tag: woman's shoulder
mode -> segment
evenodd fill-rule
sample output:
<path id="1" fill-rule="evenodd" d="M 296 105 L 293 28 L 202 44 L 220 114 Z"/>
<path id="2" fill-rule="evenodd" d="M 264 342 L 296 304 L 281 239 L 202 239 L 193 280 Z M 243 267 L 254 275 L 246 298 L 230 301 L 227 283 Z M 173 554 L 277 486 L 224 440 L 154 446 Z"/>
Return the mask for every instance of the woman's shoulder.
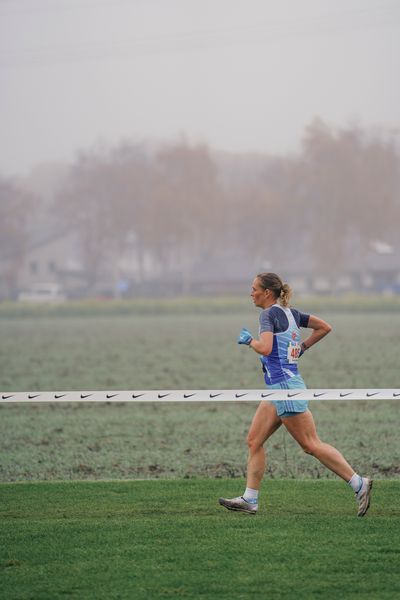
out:
<path id="1" fill-rule="evenodd" d="M 286 330 L 288 323 L 288 312 L 291 312 L 298 327 L 308 327 L 309 319 L 310 315 L 301 311 L 296 308 L 292 307 L 285 308 L 277 304 L 275 304 L 261 311 L 260 316 L 260 324 L 263 325 L 269 324 L 273 330 L 277 332 Z"/>
<path id="2" fill-rule="evenodd" d="M 290 307 L 290 309 L 296 322 L 299 327 L 308 327 L 309 317 L 310 319 L 310 314 L 299 310 L 293 307 Z"/>
<path id="3" fill-rule="evenodd" d="M 273 305 L 261 310 L 261 314 L 265 313 L 266 314 L 279 314 L 280 310 L 280 306 L 277 304 L 273 304 Z"/>
<path id="4" fill-rule="evenodd" d="M 288 324 L 288 319 L 285 311 L 280 309 L 279 305 L 274 305 L 262 310 L 260 314 L 260 324 L 263 331 L 271 331 L 277 333 L 286 329 Z"/>
<path id="5" fill-rule="evenodd" d="M 273 305 L 271 306 L 261 310 L 260 315 L 260 321 L 266 319 L 273 319 L 277 317 L 281 312 L 278 305 Z"/>

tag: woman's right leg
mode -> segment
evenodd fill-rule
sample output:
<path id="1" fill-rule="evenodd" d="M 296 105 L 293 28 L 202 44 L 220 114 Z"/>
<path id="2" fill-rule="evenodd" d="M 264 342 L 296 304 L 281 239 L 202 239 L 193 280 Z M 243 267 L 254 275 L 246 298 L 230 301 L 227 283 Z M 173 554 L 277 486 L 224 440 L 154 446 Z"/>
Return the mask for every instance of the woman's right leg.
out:
<path id="1" fill-rule="evenodd" d="M 247 438 L 247 443 L 249 449 L 247 467 L 247 487 L 252 489 L 259 490 L 266 466 L 266 454 L 264 449 L 264 445 L 268 438 L 280 427 L 282 423 L 281 419 L 277 416 L 275 406 L 266 401 L 262 401 L 258 407 L 253 419 Z"/>

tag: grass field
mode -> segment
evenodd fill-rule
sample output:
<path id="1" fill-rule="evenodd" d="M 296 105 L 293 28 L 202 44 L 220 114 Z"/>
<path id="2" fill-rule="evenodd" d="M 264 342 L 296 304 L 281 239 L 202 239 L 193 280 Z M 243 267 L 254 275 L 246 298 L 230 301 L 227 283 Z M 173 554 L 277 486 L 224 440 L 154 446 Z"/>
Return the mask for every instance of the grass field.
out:
<path id="1" fill-rule="evenodd" d="M 400 513 L 398 500 L 400 489 L 400 404 L 393 402 L 313 402 L 312 407 L 321 437 L 337 445 L 359 472 L 375 476 L 372 508 L 365 519 L 356 519 L 356 506 L 350 489 L 299 449 L 282 429 L 268 443 L 269 462 L 257 517 L 229 512 L 217 504 L 218 496 L 235 496 L 243 491 L 246 457 L 245 436 L 255 410 L 254 403 L 176 404 L 0 404 L 0 597 L 8 600 L 111 599 L 205 598 L 235 600 L 262 597 L 285 599 L 340 598 L 390 599 L 399 597 Z M 256 354 L 236 345 L 237 332 L 244 325 L 257 332 L 257 312 L 242 305 L 202 305 L 173 302 L 168 305 L 100 305 L 92 315 L 89 305 L 64 308 L 65 314 L 34 308 L 1 307 L 0 391 L 26 390 L 165 389 L 262 387 L 262 378 Z M 385 313 L 364 305 L 364 312 L 320 312 L 335 328 L 330 336 L 302 358 L 301 369 L 309 387 L 400 387 L 397 350 L 400 313 L 392 302 Z"/>
<path id="2" fill-rule="evenodd" d="M 55 600 L 63 598 L 128 599 L 196 598 L 229 600 L 265 597 L 274 599 L 351 598 L 390 600 L 400 596 L 400 513 L 399 506 L 400 482 L 377 482 L 369 515 L 362 520 L 355 517 L 356 506 L 351 491 L 338 481 L 271 481 L 264 485 L 259 512 L 256 516 L 229 512 L 216 504 L 219 495 L 235 495 L 243 482 L 210 479 L 184 482 L 164 481 L 0 484 L 0 528 L 2 543 L 0 547 L 0 596 L 9 600 Z"/>
<path id="3" fill-rule="evenodd" d="M 247 311 L 225 314 L 140 315 L 103 317 L 25 318 L 1 321 L 2 335 L 0 339 L 1 391 L 26 390 L 189 388 L 258 388 L 263 386 L 259 362 L 255 354 L 236 344 L 236 335 L 243 324 L 257 331 L 257 312 L 250 307 Z M 246 459 L 245 436 L 255 410 L 255 403 L 203 404 L 189 404 L 0 405 L 0 481 L 62 479 L 244 477 Z M 400 374 L 396 349 L 400 320 L 400 314 L 324 314 L 334 327 L 332 335 L 302 357 L 301 368 L 308 387 L 400 387 Z M 311 405 L 321 436 L 339 447 L 357 469 L 379 478 L 400 478 L 400 403 L 392 402 L 315 402 Z M 269 444 L 269 477 L 296 477 L 323 478 L 331 475 L 313 459 L 302 453 L 288 435 L 279 430 Z"/>
<path id="4" fill-rule="evenodd" d="M 165 315 L 200 314 L 237 314 L 253 309 L 247 292 L 241 295 L 189 297 L 184 296 L 167 298 L 140 298 L 115 300 L 95 299 L 85 299 L 58 303 L 0 302 L 0 318 L 9 319 L 47 317 L 83 316 L 87 317 L 148 315 L 161 314 Z M 309 296 L 295 296 L 293 301 L 299 309 L 316 314 L 320 314 L 328 312 L 341 313 L 395 313 L 400 311 L 400 295 L 343 294 L 334 296 L 317 295 Z"/>

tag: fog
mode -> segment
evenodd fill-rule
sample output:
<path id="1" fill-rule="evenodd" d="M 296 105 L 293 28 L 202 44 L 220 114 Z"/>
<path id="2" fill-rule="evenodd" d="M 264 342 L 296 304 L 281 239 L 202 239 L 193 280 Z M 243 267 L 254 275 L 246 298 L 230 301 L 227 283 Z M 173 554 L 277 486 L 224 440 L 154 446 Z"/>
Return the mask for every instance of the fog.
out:
<path id="1" fill-rule="evenodd" d="M 78 150 L 96 144 L 112 144 L 126 138 L 165 140 L 184 134 L 193 142 L 205 142 L 217 149 L 239 152 L 252 151 L 283 154 L 299 149 L 304 128 L 318 115 L 332 126 L 344 126 L 356 122 L 364 127 L 385 128 L 398 136 L 400 124 L 399 32 L 400 6 L 398 2 L 379 0 L 286 0 L 279 2 L 268 0 L 72 0 L 1 0 L 0 5 L 0 173 L 4 175 L 26 173 L 39 162 L 72 161 Z"/>
<path id="2" fill-rule="evenodd" d="M 17 299 L 34 288 L 52 287 L 70 298 L 244 292 L 253 274 L 262 270 L 275 270 L 294 281 L 298 290 L 323 293 L 372 292 L 400 292 L 400 249 L 397 226 L 400 221 L 400 142 L 399 45 L 400 4 L 392 1 L 356 0 L 249 1 L 139 0 L 0 0 L 0 300 Z"/>

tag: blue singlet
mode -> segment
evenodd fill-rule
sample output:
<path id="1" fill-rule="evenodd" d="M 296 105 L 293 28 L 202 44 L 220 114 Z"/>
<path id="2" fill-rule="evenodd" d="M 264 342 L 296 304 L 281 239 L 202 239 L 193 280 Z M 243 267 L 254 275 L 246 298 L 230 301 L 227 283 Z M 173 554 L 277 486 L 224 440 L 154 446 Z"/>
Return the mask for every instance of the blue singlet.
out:
<path id="1" fill-rule="evenodd" d="M 260 313 L 260 334 L 266 331 L 272 332 L 274 336 L 271 355 L 261 357 L 265 382 L 269 389 L 305 389 L 306 386 L 298 370 L 298 356 L 301 342 L 300 327 L 308 327 L 309 315 L 294 309 L 285 308 L 277 304 L 275 304 Z M 279 417 L 286 417 L 305 412 L 308 407 L 307 401 L 289 399 L 280 401 L 272 401 Z"/>

